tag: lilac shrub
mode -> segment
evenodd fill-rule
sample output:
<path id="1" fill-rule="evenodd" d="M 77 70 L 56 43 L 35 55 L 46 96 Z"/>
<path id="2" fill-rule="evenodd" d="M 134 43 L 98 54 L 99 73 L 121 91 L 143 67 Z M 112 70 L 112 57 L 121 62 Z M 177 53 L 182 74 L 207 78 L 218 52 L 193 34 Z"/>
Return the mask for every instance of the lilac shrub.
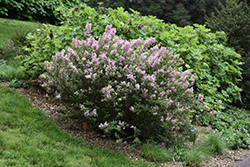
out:
<path id="1" fill-rule="evenodd" d="M 40 77 L 44 80 L 42 86 L 49 91 L 53 91 L 56 98 L 71 101 L 78 107 L 85 119 L 88 119 L 93 125 L 101 130 L 108 136 L 128 141 L 137 141 L 151 139 L 160 142 L 164 141 L 168 144 L 173 144 L 187 139 L 189 134 L 191 123 L 191 118 L 199 116 L 192 115 L 193 111 L 206 113 L 209 109 L 203 101 L 203 95 L 195 96 L 193 92 L 193 85 L 195 81 L 195 74 L 192 74 L 190 70 L 179 72 L 180 65 L 184 63 L 182 59 L 178 55 L 174 55 L 171 51 L 159 45 L 150 48 L 150 46 L 155 40 L 155 38 L 151 38 L 143 42 L 141 38 L 130 41 L 124 40 L 115 36 L 116 30 L 110 24 L 106 27 L 105 32 L 102 37 L 97 40 L 91 35 L 91 24 L 87 24 L 85 33 L 86 39 L 81 41 L 76 38 L 73 39 L 73 47 L 69 49 L 67 53 L 63 50 L 52 57 L 52 62 L 45 62 L 45 67 L 48 72 Z"/>

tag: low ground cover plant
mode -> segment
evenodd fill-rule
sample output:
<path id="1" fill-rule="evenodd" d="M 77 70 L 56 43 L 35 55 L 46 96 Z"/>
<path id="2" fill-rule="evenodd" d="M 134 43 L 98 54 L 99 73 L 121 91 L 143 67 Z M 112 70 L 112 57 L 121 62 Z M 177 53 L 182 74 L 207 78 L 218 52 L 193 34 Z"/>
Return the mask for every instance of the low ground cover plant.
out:
<path id="1" fill-rule="evenodd" d="M 226 111 L 221 112 L 217 112 L 214 117 L 214 121 L 211 123 L 214 129 L 221 133 L 223 138 L 225 138 L 229 147 L 234 149 L 243 148 L 250 148 L 250 141 L 249 137 L 250 131 L 250 124 L 249 122 L 250 118 L 250 114 L 248 110 L 238 108 L 230 106 L 226 110 Z"/>
<path id="2" fill-rule="evenodd" d="M 52 57 L 52 62 L 45 61 L 46 74 L 40 76 L 44 81 L 42 86 L 46 88 L 50 93 L 54 93 L 56 98 L 71 101 L 81 110 L 81 115 L 90 120 L 95 127 L 99 127 L 107 136 L 121 140 L 137 142 L 141 140 L 151 139 L 158 142 L 166 142 L 166 145 L 176 144 L 186 140 L 189 136 L 191 125 L 191 118 L 200 116 L 211 115 L 209 107 L 203 101 L 203 95 L 194 95 L 192 87 L 195 81 L 195 74 L 192 74 L 190 70 L 179 72 L 178 67 L 185 62 L 179 57 L 160 45 L 150 46 L 155 40 L 155 38 L 151 38 L 143 42 L 140 38 L 130 41 L 124 40 L 116 36 L 116 29 L 108 24 L 102 37 L 96 40 L 90 33 L 91 25 L 89 22 L 86 26 L 87 31 L 85 33 L 88 39 L 79 41 L 77 38 L 73 38 L 73 47 L 68 49 L 68 52 L 63 50 Z"/>
<path id="3" fill-rule="evenodd" d="M 190 142 L 191 143 L 186 142 L 185 144 L 186 145 L 181 148 L 175 147 L 166 149 L 164 145 L 163 144 L 159 145 L 158 145 L 154 143 L 148 143 L 150 142 L 144 143 L 141 147 L 141 156 L 150 161 L 155 162 L 163 162 L 175 160 L 176 161 L 183 161 L 185 166 L 200 166 L 200 164 L 206 160 L 208 160 L 211 156 L 222 155 L 227 152 L 226 151 L 228 147 L 228 145 L 226 139 L 218 132 L 211 132 L 210 134 L 205 136 L 206 137 L 199 138 L 199 140 L 194 145 Z M 198 135 L 204 135 L 199 132 L 198 131 Z"/>

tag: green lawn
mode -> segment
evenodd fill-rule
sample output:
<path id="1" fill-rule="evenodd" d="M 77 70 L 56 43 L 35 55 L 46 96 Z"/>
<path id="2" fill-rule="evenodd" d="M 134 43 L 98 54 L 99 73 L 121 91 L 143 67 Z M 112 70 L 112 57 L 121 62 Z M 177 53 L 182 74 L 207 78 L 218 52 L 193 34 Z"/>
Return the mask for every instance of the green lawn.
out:
<path id="1" fill-rule="evenodd" d="M 113 153 L 108 150 L 99 149 L 85 146 L 84 141 L 72 137 L 62 130 L 47 118 L 45 114 L 33 107 L 31 103 L 25 98 L 14 91 L 0 86 L 0 167 L 11 166 L 40 166 L 57 167 L 61 166 L 66 167 L 81 166 L 94 166 L 109 167 L 113 166 L 126 167 L 133 166 L 137 167 L 142 166 L 150 166 L 140 162 L 134 162 L 124 155 L 117 153 Z"/>
<path id="2" fill-rule="evenodd" d="M 40 24 L 36 23 L 23 21 L 0 18 L 0 45 L 1 45 L 11 37 L 11 36 L 17 29 L 22 30 L 34 30 L 39 27 Z"/>

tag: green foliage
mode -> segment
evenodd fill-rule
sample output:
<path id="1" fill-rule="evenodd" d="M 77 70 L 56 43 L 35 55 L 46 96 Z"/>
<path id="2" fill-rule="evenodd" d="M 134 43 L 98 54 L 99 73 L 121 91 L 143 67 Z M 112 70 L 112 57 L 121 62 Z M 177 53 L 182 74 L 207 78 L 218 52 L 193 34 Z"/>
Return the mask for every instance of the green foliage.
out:
<path id="1" fill-rule="evenodd" d="M 249 32 L 250 24 L 250 9 L 247 3 L 243 1 L 237 0 L 226 0 L 226 5 L 221 4 L 221 10 L 216 9 L 216 13 L 212 13 L 211 17 L 206 17 L 207 25 L 214 31 L 223 31 L 226 33 L 227 41 L 227 46 L 232 47 L 240 54 L 242 55 L 242 61 L 245 63 L 240 67 L 244 70 L 242 75 L 244 79 L 239 84 L 239 88 L 243 89 L 242 94 L 242 104 L 238 103 L 239 106 L 242 105 L 246 108 L 250 108 L 250 46 L 250 30 Z"/>
<path id="2" fill-rule="evenodd" d="M 215 129 L 222 134 L 222 137 L 226 139 L 228 146 L 232 148 L 240 148 L 238 147 L 245 148 L 249 148 L 250 146 L 249 140 L 250 126 L 249 119 L 250 121 L 250 115 L 248 111 L 234 107 L 232 107 L 228 106 L 226 110 L 226 111 L 221 112 L 217 112 L 215 115 L 214 120 L 212 123 L 214 129 Z"/>
<path id="3" fill-rule="evenodd" d="M 190 69 L 197 74 L 196 83 L 196 91 L 200 93 L 204 94 L 205 101 L 217 110 L 220 110 L 224 108 L 224 103 L 230 103 L 234 100 L 240 99 L 240 91 L 241 89 L 236 86 L 236 82 L 240 81 L 241 74 L 239 64 L 240 55 L 236 53 L 231 48 L 225 47 L 225 43 L 226 39 L 223 32 L 210 33 L 210 29 L 205 28 L 205 26 L 194 24 L 195 28 L 191 26 L 181 27 L 171 26 L 171 30 L 163 32 L 159 38 L 163 46 L 170 47 L 175 53 L 180 54 L 184 61 L 185 61 L 185 65 L 184 69 Z"/>
<path id="4" fill-rule="evenodd" d="M 35 77 L 37 77 L 44 72 L 43 63 L 46 60 L 50 61 L 52 55 L 64 48 L 69 48 L 72 44 L 71 39 L 77 36 L 79 40 L 84 39 L 83 33 L 86 31 L 85 26 L 88 22 L 92 23 L 93 28 L 91 32 L 96 38 L 101 36 L 107 24 L 112 24 L 117 30 L 117 35 L 127 40 L 139 38 L 146 39 L 150 37 L 156 37 L 156 43 L 160 43 L 163 46 L 172 48 L 172 51 L 180 55 L 186 64 L 182 68 L 182 70 L 189 69 L 197 74 L 196 78 L 195 93 L 199 92 L 203 94 L 204 98 L 208 105 L 216 110 L 220 110 L 224 108 L 224 103 L 230 103 L 234 100 L 240 100 L 240 88 L 235 85 L 241 79 L 241 74 L 239 66 L 240 55 L 235 53 L 233 49 L 226 47 L 226 35 L 222 32 L 211 33 L 205 26 L 195 24 L 194 26 L 178 27 L 175 25 L 169 25 L 153 17 L 141 17 L 137 12 L 132 10 L 132 14 L 125 12 L 123 8 L 113 9 L 107 9 L 108 14 L 99 14 L 93 9 L 85 5 L 81 5 L 77 10 L 72 9 L 66 11 L 61 8 L 62 18 L 64 25 L 59 27 L 55 27 L 47 25 L 43 28 L 33 35 L 29 35 L 28 38 L 31 42 L 31 47 L 26 49 L 33 52 L 31 56 L 23 57 L 23 70 Z M 50 30 L 53 30 L 53 38 L 50 37 Z M 201 121 L 206 119 L 200 118 Z"/>
<path id="5" fill-rule="evenodd" d="M 166 149 L 162 148 L 157 145 L 149 143 L 146 143 L 141 146 L 141 156 L 146 159 L 153 162 L 165 162 L 172 161 L 173 157 L 173 153 L 169 151 Z"/>
<path id="6" fill-rule="evenodd" d="M 10 81 L 11 82 L 6 85 L 13 88 L 22 88 L 26 87 L 26 83 L 15 78 L 16 79 L 13 79 Z"/>
<path id="7" fill-rule="evenodd" d="M 184 153 L 182 158 L 185 163 L 186 166 L 199 166 L 199 164 L 208 159 L 211 154 L 212 153 L 208 150 L 206 150 L 203 148 L 198 146 L 193 149 L 191 150 L 186 150 Z"/>
<path id="8" fill-rule="evenodd" d="M 195 147 L 190 150 L 188 149 L 184 149 L 181 159 L 184 161 L 187 166 L 199 166 L 203 161 L 208 159 L 211 155 L 212 156 L 225 153 L 225 152 L 227 148 L 227 144 L 225 140 L 221 135 L 221 134 L 217 132 L 212 132 L 214 133 L 210 133 L 209 136 L 204 137 L 206 138 L 199 139 L 201 140 L 197 142 L 199 143 L 195 145 Z"/>
<path id="9" fill-rule="evenodd" d="M 23 79 L 27 79 L 27 74 L 26 76 L 23 72 L 19 72 L 18 69 L 18 68 L 20 64 L 18 61 L 12 60 L 10 62 L 10 60 L 6 62 L 5 60 L 0 60 L 0 81 L 10 81 L 14 79 L 23 80 Z"/>
<path id="10" fill-rule="evenodd" d="M 211 152 L 211 153 L 215 155 L 220 154 L 224 154 L 227 148 L 227 144 L 225 139 L 224 139 L 220 133 L 212 132 L 214 133 L 208 134 L 210 135 L 206 137 L 206 138 L 201 141 L 200 146 L 203 150 L 207 150 Z"/>
<path id="11" fill-rule="evenodd" d="M 56 22 L 60 21 L 58 15 L 57 13 L 56 15 L 55 9 L 62 6 L 66 8 L 69 7 L 74 7 L 79 3 L 82 1 L 78 0 L 65 0 L 67 1 L 61 0 L 54 1 L 50 0 L 41 0 L 37 1 L 33 0 L 24 0 L 20 1 L 16 0 L 2 0 L 4 1 L 0 1 L 0 17 L 4 17 L 6 18 L 22 20 L 33 21 L 39 21 L 39 22 L 55 24 Z"/>
<path id="12" fill-rule="evenodd" d="M 204 16 L 209 14 L 215 9 L 212 7 L 217 7 L 219 0 L 153 0 L 155 1 L 149 0 L 140 0 L 134 1 L 122 0 L 116 1 L 110 0 L 106 0 L 102 1 L 102 5 L 107 8 L 111 8 L 115 9 L 118 7 L 123 7 L 127 12 L 131 8 L 134 10 L 139 11 L 142 15 L 146 16 L 151 15 L 163 20 L 167 23 L 173 23 L 179 26 L 184 26 L 190 24 L 196 23 L 200 24 L 204 24 Z M 99 2 L 102 0 L 93 0 L 85 2 L 92 7 L 98 7 L 97 2 Z"/>
<path id="13" fill-rule="evenodd" d="M 38 30 L 36 34 L 28 34 L 27 39 L 31 41 L 31 47 L 26 48 L 27 51 L 32 51 L 31 56 L 25 56 L 21 57 L 23 60 L 23 65 L 22 70 L 26 71 L 29 75 L 35 78 L 44 72 L 43 66 L 43 62 L 46 60 L 50 61 L 52 56 L 63 49 L 67 49 L 72 46 L 72 39 L 77 37 L 80 40 L 84 39 L 84 32 L 86 31 L 85 26 L 87 22 L 92 23 L 93 28 L 91 32 L 95 38 L 101 37 L 105 30 L 105 28 L 108 24 L 112 24 L 117 30 L 116 34 L 124 39 L 135 39 L 140 37 L 144 39 L 155 36 L 164 30 L 164 24 L 163 22 L 152 17 L 140 17 L 136 12 L 131 15 L 127 12 L 126 13 L 122 7 L 117 10 L 109 10 L 110 16 L 103 14 L 99 14 L 93 9 L 85 5 L 81 5 L 76 12 L 75 9 L 66 10 L 62 8 L 57 9 L 61 12 L 61 19 L 64 20 L 64 25 L 59 27 L 48 25 L 44 25 L 44 27 Z M 132 25 L 129 25 L 130 16 L 134 17 Z M 151 27 L 155 25 L 158 25 L 153 29 Z M 50 34 L 54 34 L 51 39 Z"/>

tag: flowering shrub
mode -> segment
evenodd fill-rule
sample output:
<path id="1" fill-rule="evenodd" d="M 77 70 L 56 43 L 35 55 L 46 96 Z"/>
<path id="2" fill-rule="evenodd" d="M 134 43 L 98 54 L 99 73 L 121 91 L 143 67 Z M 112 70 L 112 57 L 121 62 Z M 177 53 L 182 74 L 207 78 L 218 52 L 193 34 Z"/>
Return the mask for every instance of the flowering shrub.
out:
<path id="1" fill-rule="evenodd" d="M 157 141 L 165 141 L 169 144 L 173 144 L 187 138 L 190 130 L 191 117 L 198 117 L 198 115 L 192 115 L 193 111 L 198 114 L 204 114 L 208 113 L 209 108 L 206 104 L 202 102 L 204 96 L 200 95 L 197 98 L 193 93 L 193 87 L 195 75 L 189 69 L 181 73 L 177 69 L 185 62 L 177 55 L 172 54 L 171 51 L 159 45 L 149 48 L 156 38 L 150 38 L 144 42 L 140 38 L 135 39 L 130 42 L 115 36 L 117 30 L 110 25 L 107 26 L 103 35 L 97 40 L 90 34 L 91 26 L 89 22 L 86 26 L 87 31 L 84 33 L 87 39 L 81 41 L 73 37 L 73 49 L 69 48 L 67 53 L 63 50 L 52 57 L 52 62 L 45 62 L 45 66 L 47 73 L 42 75 L 43 82 L 42 86 L 55 94 L 56 98 L 60 98 L 72 101 L 81 111 L 83 116 L 93 122 L 93 125 L 97 127 L 107 135 L 121 140 L 132 141 L 136 141 L 150 139 Z"/>
<path id="2" fill-rule="evenodd" d="M 75 8 L 70 9 L 58 8 L 59 15 L 64 23 L 62 26 L 58 27 L 47 25 L 40 29 L 34 34 L 29 34 L 26 38 L 30 41 L 31 46 L 26 47 L 26 51 L 31 52 L 29 56 L 18 56 L 21 60 L 21 65 L 20 69 L 33 78 L 38 78 L 38 76 L 45 72 L 44 65 L 44 60 L 51 61 L 51 56 L 64 49 L 66 50 L 72 46 L 72 38 L 78 37 L 78 39 L 85 40 L 84 33 L 86 31 L 85 26 L 88 22 L 92 22 L 92 28 L 91 33 L 96 39 L 102 36 L 108 23 L 113 25 L 117 31 L 116 35 L 129 41 L 135 39 L 140 38 L 144 40 L 150 37 L 156 37 L 156 42 L 167 48 L 171 48 L 174 53 L 179 55 L 186 63 L 181 65 L 183 69 L 187 69 L 197 74 L 195 78 L 194 94 L 204 94 L 204 100 L 208 106 L 213 107 L 216 111 L 221 111 L 225 109 L 225 104 L 240 100 L 241 98 L 240 93 L 241 89 L 236 85 L 241 79 L 240 61 L 241 56 L 235 52 L 232 48 L 226 47 L 226 34 L 223 32 L 212 33 L 211 30 L 202 25 L 195 24 L 192 26 L 178 27 L 173 24 L 171 25 L 164 23 L 160 20 L 152 16 L 140 16 L 139 12 L 133 11 L 130 13 L 122 8 L 112 9 L 107 9 L 107 14 L 101 14 L 88 6 L 79 4 L 79 9 L 75 11 Z M 210 121 L 207 117 L 199 117 L 199 122 L 204 125 L 208 125 Z M 53 32 L 52 39 L 49 32 Z"/>

